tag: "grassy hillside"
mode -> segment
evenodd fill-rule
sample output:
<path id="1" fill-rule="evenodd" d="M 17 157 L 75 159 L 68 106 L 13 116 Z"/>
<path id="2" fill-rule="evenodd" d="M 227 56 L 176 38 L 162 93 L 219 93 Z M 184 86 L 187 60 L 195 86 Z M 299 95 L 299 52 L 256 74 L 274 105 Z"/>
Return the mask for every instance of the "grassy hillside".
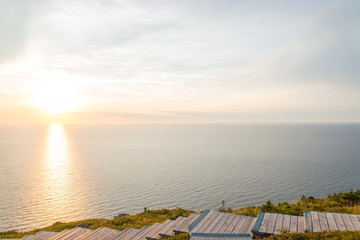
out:
<path id="1" fill-rule="evenodd" d="M 286 214 L 293 215 L 303 215 L 303 211 L 307 210 L 327 212 L 346 213 L 356 214 L 360 215 L 360 190 L 355 191 L 351 190 L 349 192 L 343 193 L 337 193 L 330 195 L 325 198 L 319 198 L 307 197 L 303 196 L 298 202 L 289 204 L 290 203 L 285 202 L 275 205 L 268 201 L 262 206 L 252 206 L 240 209 L 234 210 L 227 208 L 224 203 L 219 209 L 220 211 L 224 211 L 232 213 L 239 214 L 256 217 L 259 212 L 266 212 Z"/>
<path id="2" fill-rule="evenodd" d="M 47 227 L 26 232 L 18 232 L 14 231 L 0 232 L 0 238 L 20 238 L 26 235 L 31 235 L 36 233 L 39 231 L 50 231 L 59 232 L 65 229 L 69 229 L 74 228 L 80 224 L 84 226 L 86 225 L 91 229 L 95 229 L 99 227 L 106 227 L 121 230 L 125 229 L 126 227 L 137 228 L 139 229 L 146 225 L 150 226 L 157 222 L 161 223 L 169 219 L 173 220 L 181 216 L 188 217 L 193 211 L 178 208 L 176 209 L 148 210 L 145 211 L 145 212 L 130 216 L 116 219 L 92 219 L 72 222 L 66 223 L 57 223 Z"/>
<path id="3" fill-rule="evenodd" d="M 275 205 L 268 201 L 263 206 L 251 206 L 244 208 L 234 210 L 226 206 L 224 200 L 218 211 L 222 211 L 256 217 L 259 211 L 295 215 L 303 215 L 303 210 L 308 210 L 343 213 L 360 214 L 360 190 L 351 191 L 344 193 L 336 193 L 325 198 L 316 199 L 312 197 L 307 197 L 303 196 L 298 202 L 289 204 L 285 202 Z M 66 229 L 70 229 L 80 225 L 86 225 L 91 229 L 95 229 L 99 227 L 106 227 L 121 230 L 130 227 L 139 229 L 147 224 L 149 226 L 157 222 L 161 223 L 168 219 L 175 219 L 180 216 L 189 216 L 193 211 L 178 208 L 176 209 L 147 210 L 142 213 L 117 219 L 94 219 L 65 223 L 57 223 L 47 227 L 27 232 L 18 232 L 14 231 L 0 232 L 0 238 L 20 238 L 25 235 L 34 234 L 39 231 L 53 231 L 58 232 Z M 359 232 L 333 232 L 331 233 L 320 233 L 292 234 L 286 233 L 282 235 L 270 237 L 269 239 L 360 239 Z M 183 233 L 182 235 L 171 238 L 168 240 L 185 240 L 190 237 Z"/>

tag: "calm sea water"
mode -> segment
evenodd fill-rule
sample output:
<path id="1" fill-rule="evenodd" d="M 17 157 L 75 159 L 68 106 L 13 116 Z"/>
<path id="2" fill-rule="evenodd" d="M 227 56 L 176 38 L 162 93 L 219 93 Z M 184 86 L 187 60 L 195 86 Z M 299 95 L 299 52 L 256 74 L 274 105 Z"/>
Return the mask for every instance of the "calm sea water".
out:
<path id="1" fill-rule="evenodd" d="M 303 195 L 321 197 L 336 192 L 360 188 L 360 125 L 352 124 L 328 124 L 300 125 L 290 124 L 288 125 L 189 125 L 63 126 L 59 125 L 43 126 L 0 126 L 0 231 L 16 229 L 25 230 L 46 226 L 55 222 L 100 217 L 108 218 L 121 213 L 134 213 L 143 211 L 144 207 L 152 209 L 180 207 L 188 209 L 215 209 L 219 207 L 223 198 L 232 209 L 263 203 L 267 200 L 275 202 L 297 200 Z"/>

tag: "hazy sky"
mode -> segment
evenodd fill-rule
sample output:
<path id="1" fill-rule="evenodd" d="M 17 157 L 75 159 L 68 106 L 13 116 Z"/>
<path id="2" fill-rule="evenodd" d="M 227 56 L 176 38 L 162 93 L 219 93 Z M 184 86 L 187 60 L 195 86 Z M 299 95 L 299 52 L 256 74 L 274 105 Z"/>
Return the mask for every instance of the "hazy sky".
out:
<path id="1" fill-rule="evenodd" d="M 0 123 L 45 123 L 55 121 L 70 123 L 184 123 L 263 122 L 360 122 L 360 1 L 299 1 L 183 0 L 174 1 L 168 0 L 117 1 L 113 0 L 0 0 Z M 59 114 L 51 114 L 51 106 L 65 104 L 66 111 Z"/>

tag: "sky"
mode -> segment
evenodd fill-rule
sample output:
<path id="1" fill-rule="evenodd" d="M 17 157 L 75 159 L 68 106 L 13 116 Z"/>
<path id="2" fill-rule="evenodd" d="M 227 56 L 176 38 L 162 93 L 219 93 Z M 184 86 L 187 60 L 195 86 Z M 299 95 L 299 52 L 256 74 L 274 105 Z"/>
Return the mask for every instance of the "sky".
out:
<path id="1" fill-rule="evenodd" d="M 208 123 L 347 122 L 360 122 L 360 13 L 360 1 L 337 0 L 296 1 L 188 0 L 134 0 L 130 1 L 110 0 L 0 0 L 0 124 L 26 124 L 58 122 L 80 124 L 173 123 Z"/>

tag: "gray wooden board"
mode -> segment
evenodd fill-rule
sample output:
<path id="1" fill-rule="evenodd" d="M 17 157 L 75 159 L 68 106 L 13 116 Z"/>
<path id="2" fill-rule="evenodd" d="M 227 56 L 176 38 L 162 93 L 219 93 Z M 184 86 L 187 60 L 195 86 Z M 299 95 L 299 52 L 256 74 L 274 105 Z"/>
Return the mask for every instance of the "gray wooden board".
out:
<path id="1" fill-rule="evenodd" d="M 327 219 L 326 214 L 322 212 L 318 212 L 320 227 L 322 232 L 326 231 L 327 232 L 328 232 L 330 228 L 329 227 Z"/>
<path id="2" fill-rule="evenodd" d="M 33 238 L 39 240 L 47 239 L 48 238 L 57 234 L 57 232 L 41 231 L 39 231 L 39 232 L 35 234 Z"/>
<path id="3" fill-rule="evenodd" d="M 209 218 L 210 219 L 214 214 L 218 214 L 214 211 L 212 210 L 210 211 L 209 211 L 201 221 L 197 223 L 197 224 L 191 231 L 191 233 L 195 233 L 198 232 L 198 231 L 204 224 L 205 226 Z"/>
<path id="4" fill-rule="evenodd" d="M 225 222 L 230 216 L 230 214 L 225 213 L 225 215 L 220 219 L 219 220 L 210 232 L 211 233 L 217 233 L 222 226 Z"/>
<path id="5" fill-rule="evenodd" d="M 139 235 L 144 232 L 148 227 L 149 229 L 149 226 L 145 226 L 143 227 L 133 234 L 130 235 L 123 239 L 124 240 L 128 240 L 133 238 Z"/>
<path id="6" fill-rule="evenodd" d="M 186 218 L 180 217 L 179 217 L 173 221 L 171 225 L 170 225 L 166 228 L 161 230 L 160 232 L 159 230 L 159 235 L 166 236 L 171 236 L 173 232 L 173 231 L 177 224 L 185 219 Z"/>
<path id="7" fill-rule="evenodd" d="M 313 227 L 313 231 L 316 232 L 320 232 L 322 231 L 321 228 L 319 220 L 318 212 L 311 211 L 310 213 L 312 221 Z"/>
<path id="8" fill-rule="evenodd" d="M 88 238 L 86 237 L 90 235 L 95 231 L 88 229 L 86 230 L 88 231 L 86 231 L 80 235 L 76 237 L 75 237 L 71 240 L 77 240 L 84 239 Z"/>
<path id="9" fill-rule="evenodd" d="M 254 227 L 256 220 L 256 218 L 253 218 L 248 228 L 245 233 L 250 234 L 253 227 Z"/>
<path id="10" fill-rule="evenodd" d="M 298 233 L 305 233 L 305 218 L 302 216 L 298 216 Z"/>
<path id="11" fill-rule="evenodd" d="M 265 232 L 271 234 L 273 234 L 275 229 L 275 225 L 278 214 L 274 213 L 272 213 L 269 220 L 268 226 L 266 228 Z"/>
<path id="12" fill-rule="evenodd" d="M 342 231 L 346 231 L 346 228 L 342 218 L 340 214 L 336 213 L 333 214 L 333 215 L 335 219 L 336 224 L 338 228 L 338 230 Z"/>
<path id="13" fill-rule="evenodd" d="M 246 219 L 244 223 L 240 229 L 239 232 L 241 234 L 247 233 L 246 232 L 251 225 L 253 221 L 253 217 L 246 217 Z"/>
<path id="14" fill-rule="evenodd" d="M 297 233 L 297 223 L 298 219 L 297 216 L 295 216 L 291 215 L 290 218 L 290 232 L 293 233 Z"/>
<path id="15" fill-rule="evenodd" d="M 239 234 L 241 229 L 245 223 L 247 219 L 247 216 L 241 216 L 241 218 L 236 225 L 233 230 L 232 233 L 237 234 Z"/>
<path id="16" fill-rule="evenodd" d="M 118 230 L 114 229 L 111 230 L 113 231 L 107 231 L 109 232 L 105 233 L 101 236 L 96 239 L 98 240 L 112 240 L 121 234 L 122 232 Z"/>
<path id="17" fill-rule="evenodd" d="M 177 230 L 183 223 L 184 225 L 184 221 L 185 223 L 187 219 L 186 217 L 178 217 L 179 221 L 176 223 L 171 231 L 171 233 L 168 233 L 168 232 L 164 234 L 169 236 L 173 235 L 173 232 Z"/>
<path id="18" fill-rule="evenodd" d="M 122 234 L 122 231 L 118 230 L 113 229 L 115 230 L 114 231 L 106 235 L 102 238 L 100 239 L 103 240 L 114 240 L 112 239 L 116 238 Z"/>
<path id="19" fill-rule="evenodd" d="M 342 217 L 346 227 L 348 231 L 354 231 L 355 229 L 350 219 L 348 214 L 341 214 Z"/>
<path id="20" fill-rule="evenodd" d="M 204 231 L 204 233 L 208 233 L 213 232 L 212 230 L 221 219 L 222 218 L 225 216 L 225 213 L 221 212 L 219 213 L 218 213 L 216 217 L 210 225 L 209 223 L 209 225 Z"/>
<path id="21" fill-rule="evenodd" d="M 125 240 L 125 239 L 129 239 L 136 235 L 140 230 L 138 229 L 131 229 L 128 233 L 121 235 L 120 234 L 120 239 Z"/>
<path id="22" fill-rule="evenodd" d="M 98 228 L 90 233 L 90 234 L 87 235 L 87 239 L 91 239 L 92 237 L 96 236 L 103 231 L 105 230 L 101 227 L 100 227 Z"/>
<path id="23" fill-rule="evenodd" d="M 195 214 L 193 213 L 188 216 L 186 222 L 185 220 L 181 226 L 180 225 L 178 229 L 174 229 L 175 232 L 188 232 L 188 228 L 190 224 L 194 222 L 200 215 L 201 214 Z"/>
<path id="24" fill-rule="evenodd" d="M 112 229 L 104 227 L 100 227 L 100 230 L 97 232 L 92 232 L 94 233 L 87 238 L 88 239 L 98 239 L 107 234 L 111 232 L 112 230 Z"/>
<path id="25" fill-rule="evenodd" d="M 155 232 L 150 236 L 146 236 L 149 238 L 154 239 L 158 239 L 159 237 L 160 230 L 161 232 L 163 229 L 167 229 L 169 226 L 169 225 L 171 226 L 173 222 L 173 220 L 168 220 L 166 221 L 165 221 L 163 225 Z"/>
<path id="26" fill-rule="evenodd" d="M 58 239 L 58 238 L 63 236 L 67 234 L 67 233 L 71 231 L 70 229 L 66 229 L 53 236 L 49 238 L 49 240 L 53 240 Z"/>
<path id="27" fill-rule="evenodd" d="M 338 228 L 337 225 L 335 221 L 334 214 L 332 213 L 327 213 L 329 212 L 325 213 L 329 227 L 330 232 L 331 231 L 335 231 L 339 229 Z"/>
<path id="28" fill-rule="evenodd" d="M 159 230 L 161 230 L 164 226 L 168 224 L 170 220 L 166 220 L 164 223 L 160 224 L 156 227 L 152 229 L 152 230 L 145 235 L 146 240 L 147 238 L 151 238 L 154 234 L 157 234 Z"/>
<path id="29" fill-rule="evenodd" d="M 79 229 L 70 233 L 65 236 L 64 235 L 61 239 L 60 237 L 61 240 L 73 239 L 82 234 L 88 231 L 90 231 L 90 230 L 83 228 L 79 228 Z"/>
<path id="30" fill-rule="evenodd" d="M 28 240 L 32 239 L 34 235 L 26 235 L 22 238 L 20 239 L 24 240 Z"/>
<path id="31" fill-rule="evenodd" d="M 233 220 L 225 230 L 224 233 L 231 233 L 235 227 L 237 223 L 238 223 L 241 218 L 241 216 L 239 215 L 235 215 L 234 219 Z"/>
<path id="32" fill-rule="evenodd" d="M 274 234 L 279 234 L 281 232 L 283 223 L 284 215 L 280 214 L 278 214 L 275 225 Z"/>
<path id="33" fill-rule="evenodd" d="M 219 214 L 219 212 L 213 212 L 213 213 L 202 225 L 196 232 L 199 233 L 203 233 L 206 229 L 216 218 Z M 190 232 L 195 232 L 194 230 Z"/>
<path id="34" fill-rule="evenodd" d="M 259 229 L 259 233 L 265 233 L 268 225 L 269 223 L 270 218 L 272 214 L 270 213 L 265 213 Z"/>
<path id="35" fill-rule="evenodd" d="M 282 230 L 287 231 L 291 230 L 290 229 L 290 224 L 291 218 L 290 220 L 290 215 L 284 215 L 282 227 Z"/>
<path id="36" fill-rule="evenodd" d="M 357 215 L 349 215 L 350 219 L 351 220 L 353 224 L 355 229 L 358 230 L 360 230 L 360 220 L 355 216 Z"/>
<path id="37" fill-rule="evenodd" d="M 84 228 L 80 228 L 76 230 L 71 232 L 68 234 L 60 238 L 62 240 L 73 239 L 79 235 L 80 235 L 88 230 Z"/>
<path id="38" fill-rule="evenodd" d="M 237 215 L 233 214 L 228 214 L 230 215 L 221 227 L 217 232 L 218 233 L 224 233 L 226 229 L 231 223 L 235 217 Z"/>
<path id="39" fill-rule="evenodd" d="M 128 239 L 131 240 L 129 239 L 134 240 L 138 240 L 145 239 L 145 235 L 149 232 L 153 230 L 152 229 L 156 228 L 159 224 L 160 226 L 160 223 L 154 223 L 154 224 L 146 229 L 141 233 L 130 238 Z"/>

